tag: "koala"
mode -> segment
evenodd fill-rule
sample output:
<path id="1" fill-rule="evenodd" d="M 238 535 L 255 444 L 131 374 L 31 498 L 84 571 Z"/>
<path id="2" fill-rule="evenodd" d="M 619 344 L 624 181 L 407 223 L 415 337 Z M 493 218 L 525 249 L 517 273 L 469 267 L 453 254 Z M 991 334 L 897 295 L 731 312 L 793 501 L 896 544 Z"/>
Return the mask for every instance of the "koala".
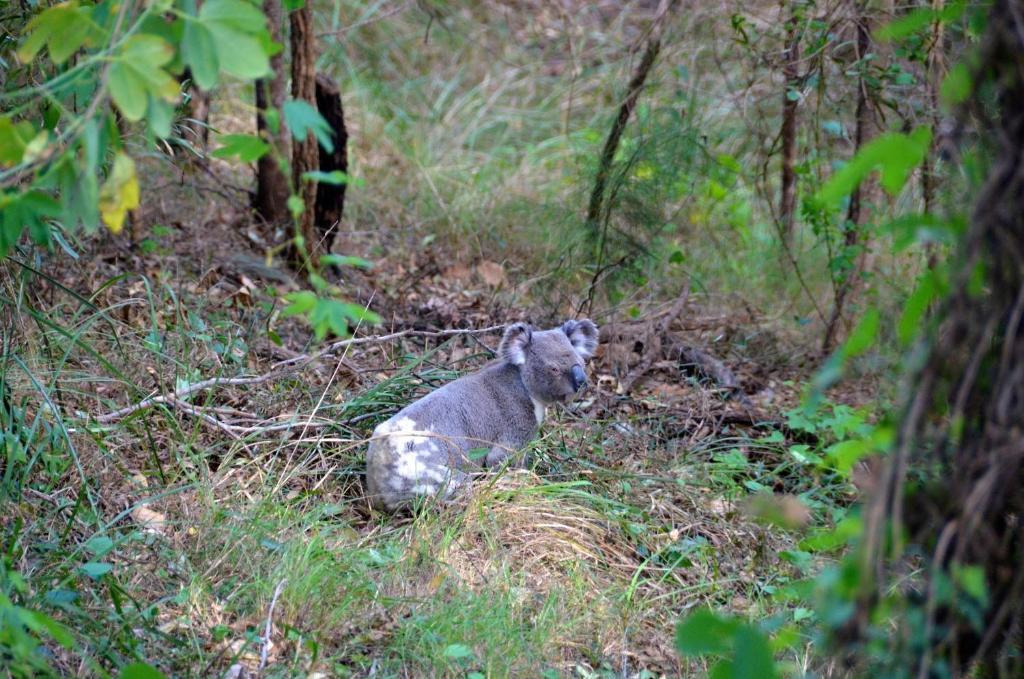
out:
<path id="1" fill-rule="evenodd" d="M 598 340 L 598 329 L 591 320 L 567 320 L 561 327 L 540 331 L 524 323 L 515 323 L 506 328 L 495 359 L 477 372 L 452 381 L 411 404 L 375 428 L 368 446 L 366 486 L 371 507 L 390 511 L 409 505 L 420 496 L 433 496 L 447 500 L 468 483 L 472 471 L 498 466 L 535 436 L 550 404 L 568 402 L 587 382 L 583 364 L 593 356 Z"/>

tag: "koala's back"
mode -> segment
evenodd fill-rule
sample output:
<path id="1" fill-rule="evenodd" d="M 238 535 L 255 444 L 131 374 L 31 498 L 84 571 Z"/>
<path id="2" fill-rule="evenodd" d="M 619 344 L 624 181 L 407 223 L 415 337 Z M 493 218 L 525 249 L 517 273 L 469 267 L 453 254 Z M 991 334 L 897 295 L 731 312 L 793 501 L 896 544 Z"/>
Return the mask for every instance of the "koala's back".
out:
<path id="1" fill-rule="evenodd" d="M 411 404 L 375 429 L 367 451 L 367 488 L 372 506 L 392 510 L 422 495 L 437 495 L 443 498 L 450 497 L 469 477 L 463 470 L 480 467 L 479 461 L 468 459 L 469 450 L 499 446 L 518 449 L 533 437 L 539 425 L 535 407 L 515 367 L 498 361 L 478 372 L 453 381 Z"/>

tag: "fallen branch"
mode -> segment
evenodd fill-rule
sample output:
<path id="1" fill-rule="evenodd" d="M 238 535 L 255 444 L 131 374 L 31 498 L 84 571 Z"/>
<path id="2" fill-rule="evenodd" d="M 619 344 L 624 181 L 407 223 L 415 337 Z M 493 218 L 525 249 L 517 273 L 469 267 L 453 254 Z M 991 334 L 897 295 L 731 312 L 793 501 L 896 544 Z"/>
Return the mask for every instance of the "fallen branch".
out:
<path id="1" fill-rule="evenodd" d="M 656 340 L 666 335 L 671 324 L 681 313 L 688 302 L 690 289 L 688 281 L 683 290 L 668 311 L 659 320 L 649 322 L 643 335 L 643 345 L 646 350 L 639 364 L 633 368 L 621 382 L 623 393 L 629 393 L 635 383 L 647 373 L 659 356 L 662 343 Z"/>
<path id="2" fill-rule="evenodd" d="M 315 361 L 330 357 L 337 349 L 364 344 L 389 341 L 405 337 L 446 338 L 463 335 L 483 334 L 503 329 L 504 324 L 480 329 L 461 329 L 438 331 L 428 331 L 406 330 L 389 334 L 340 340 L 313 354 L 302 354 L 274 364 L 267 373 L 255 376 L 227 377 L 211 378 L 178 389 L 172 393 L 150 396 L 134 404 L 96 417 L 95 421 L 101 424 L 111 423 L 141 410 L 160 404 L 180 405 L 174 403 L 198 392 L 217 387 L 228 386 L 253 385 L 273 380 L 298 371 Z"/>

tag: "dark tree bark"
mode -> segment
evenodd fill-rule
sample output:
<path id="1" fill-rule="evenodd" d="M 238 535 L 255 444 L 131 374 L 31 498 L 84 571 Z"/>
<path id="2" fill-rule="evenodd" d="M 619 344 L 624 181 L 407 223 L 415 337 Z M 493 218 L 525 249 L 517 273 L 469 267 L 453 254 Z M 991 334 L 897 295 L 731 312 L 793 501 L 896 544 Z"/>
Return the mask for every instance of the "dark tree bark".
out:
<path id="1" fill-rule="evenodd" d="M 284 53 L 280 52 L 270 58 L 270 65 L 273 75 L 256 83 L 257 130 L 259 134 L 272 144 L 277 154 L 284 158 L 290 158 L 290 148 L 287 130 L 282 118 L 277 134 L 273 133 L 268 126 L 263 112 L 270 109 L 280 112 L 286 98 L 287 88 L 287 72 L 284 66 Z M 283 225 L 289 221 L 287 202 L 290 192 L 288 180 L 281 168 L 279 160 L 274 154 L 265 154 L 257 163 L 257 190 L 253 206 L 259 216 L 268 224 Z M 272 39 L 281 44 L 283 29 L 283 13 L 281 0 L 264 0 L 263 8 L 268 20 Z"/>
<path id="2" fill-rule="evenodd" d="M 785 79 L 783 98 L 782 123 L 781 129 L 782 161 L 780 191 L 780 218 L 787 243 L 793 243 L 795 227 L 796 186 L 795 163 L 796 157 L 798 98 L 790 96 L 800 87 L 798 67 L 800 57 L 797 7 L 794 2 L 786 27 L 786 40 L 783 61 L 783 72 Z"/>
<path id="3" fill-rule="evenodd" d="M 302 248 L 293 248 L 291 258 L 297 269 L 305 268 L 307 262 L 323 252 L 321 237 L 315 228 L 317 184 L 303 179 L 303 174 L 319 170 L 319 154 L 317 141 L 312 132 L 308 132 L 305 139 L 294 141 L 292 145 L 292 181 L 302 200 L 304 209 L 298 220 L 298 230 L 302 240 Z M 292 99 L 303 100 L 316 107 L 315 37 L 311 4 L 308 2 L 290 14 L 290 41 L 291 49 Z"/>
<path id="4" fill-rule="evenodd" d="M 890 638 L 889 653 L 875 654 L 873 664 L 889 664 L 863 673 L 882 677 L 896 669 L 908 676 L 930 676 L 1024 677 L 1024 528 L 1024 432 L 1024 192 L 1024 6 L 1023 0 L 994 0 L 973 78 L 974 95 L 965 112 L 992 154 L 992 164 L 950 268 L 950 291 L 926 337 L 923 360 L 909 373 L 900 426 L 877 491 L 866 511 L 863 562 L 867 567 L 850 647 L 855 652 L 871 632 L 871 611 L 888 593 L 904 589 L 908 553 L 919 554 L 922 601 L 907 600 L 908 612 L 896 619 L 897 626 L 871 638 Z M 988 605 L 971 604 L 970 590 L 956 586 L 961 568 L 980 567 L 984 574 Z M 904 549 L 904 534 L 911 543 Z"/>
<path id="5" fill-rule="evenodd" d="M 332 129 L 334 136 L 334 149 L 328 152 L 323 146 L 319 147 L 319 169 L 323 172 L 348 171 L 347 150 L 348 134 L 345 126 L 343 106 L 338 87 L 330 78 L 323 74 L 317 74 L 316 79 L 316 100 L 318 111 Z M 319 183 L 317 187 L 315 211 L 315 223 L 323 244 L 323 252 L 329 252 L 334 241 L 343 212 L 346 189 L 346 184 Z"/>
<path id="6" fill-rule="evenodd" d="M 940 126 L 939 90 L 944 74 L 944 24 L 936 19 L 932 26 L 931 46 L 926 59 L 927 88 L 933 132 L 937 133 Z M 936 173 L 936 163 L 939 145 L 937 134 L 933 134 L 933 138 L 921 170 L 921 186 L 925 213 L 933 214 L 935 209 Z M 938 261 L 938 249 L 935 243 L 930 243 L 927 247 L 929 269 L 934 269 Z M 932 9 L 937 12 L 943 8 L 944 0 L 932 0 Z"/>
<path id="7" fill-rule="evenodd" d="M 846 302 L 859 276 L 862 256 L 858 254 L 854 265 L 839 279 L 835 292 L 833 308 L 825 328 L 822 344 L 822 353 L 826 354 L 832 351 L 835 345 Z M 855 121 L 854 155 L 872 138 L 874 132 L 874 118 L 864 70 L 869 66 L 861 62 L 861 74 L 859 78 Z M 853 251 L 861 242 L 861 228 L 863 219 L 862 202 L 868 184 L 867 180 L 858 184 L 850 196 L 844 229 L 844 247 L 847 252 Z M 857 19 L 857 60 L 863 60 L 871 48 L 870 26 L 867 14 L 868 9 L 866 4 L 859 7 Z"/>

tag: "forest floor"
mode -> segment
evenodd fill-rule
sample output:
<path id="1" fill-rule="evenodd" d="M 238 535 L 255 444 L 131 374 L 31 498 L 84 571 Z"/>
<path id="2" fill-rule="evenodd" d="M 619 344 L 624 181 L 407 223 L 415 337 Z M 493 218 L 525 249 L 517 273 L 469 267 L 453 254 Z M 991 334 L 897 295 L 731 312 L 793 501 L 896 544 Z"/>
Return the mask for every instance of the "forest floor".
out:
<path id="1" fill-rule="evenodd" d="M 801 388 L 815 367 L 813 357 L 748 308 L 695 291 L 682 300 L 651 300 L 633 315 L 610 308 L 593 315 L 603 330 L 599 352 L 589 367 L 592 385 L 577 402 L 551 413 L 532 447 L 536 466 L 482 478 L 464 500 L 415 515 L 387 516 L 368 510 L 362 488 L 364 443 L 373 427 L 412 399 L 489 359 L 499 333 L 423 338 L 417 331 L 489 327 L 521 319 L 552 326 L 575 310 L 536 307 L 524 277 L 506 272 L 503 260 L 454 261 L 442 245 L 384 246 L 379 232 L 343 231 L 337 249 L 373 261 L 372 271 L 341 271 L 341 287 L 384 317 L 383 326 L 356 328 L 357 337 L 411 329 L 397 340 L 345 345 L 304 363 L 295 359 L 316 350 L 303 323 L 280 315 L 280 295 L 295 285 L 282 270 L 263 267 L 262 255 L 273 236 L 249 224 L 227 169 L 184 177 L 169 173 L 144 194 L 155 197 L 136 217 L 137 242 L 109 235 L 90 240 L 74 260 L 60 252 L 40 262 L 44 277 L 18 327 L 24 367 L 10 387 L 41 456 L 30 458 L 20 499 L 0 518 L 14 562 L 44 609 L 76 632 L 74 650 L 53 648 L 53 662 L 68 673 L 95 673 L 140 658 L 175 676 L 473 676 L 675 676 L 700 671 L 700 662 L 679 659 L 673 633 L 681 614 L 710 603 L 800 634 L 811 611 L 796 604 L 799 583 L 833 557 L 813 539 L 845 516 L 857 490 L 819 464 L 830 446 L 865 423 L 855 388 L 844 389 L 845 406 L 828 402 L 811 414 L 799 409 Z M 667 336 L 720 360 L 737 381 L 733 389 L 652 347 L 651 323 L 662 323 Z M 119 417 L 104 414 L 214 377 L 264 376 L 251 384 L 223 384 Z M 626 392 L 622 382 L 645 360 L 651 368 Z"/>

